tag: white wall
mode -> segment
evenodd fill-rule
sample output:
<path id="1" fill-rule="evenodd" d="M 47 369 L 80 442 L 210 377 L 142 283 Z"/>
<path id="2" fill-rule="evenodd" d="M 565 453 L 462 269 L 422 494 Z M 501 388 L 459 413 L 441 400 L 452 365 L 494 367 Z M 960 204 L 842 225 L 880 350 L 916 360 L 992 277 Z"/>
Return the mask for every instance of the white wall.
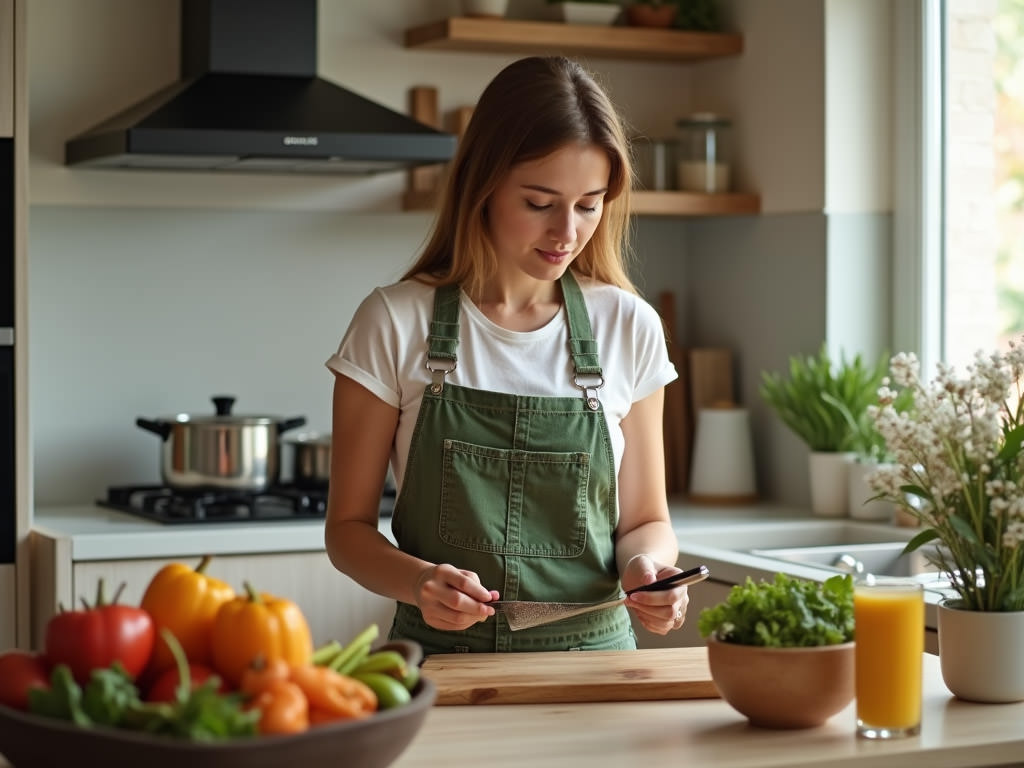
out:
<path id="1" fill-rule="evenodd" d="M 821 0 L 720 0 L 721 11 L 729 27 L 744 33 L 744 51 L 739 58 L 697 64 L 693 69 L 693 102 L 705 108 L 732 116 L 738 189 L 760 191 L 763 216 L 824 210 L 825 150 L 825 74 L 824 5 Z"/>
<path id="2" fill-rule="evenodd" d="M 135 417 L 207 410 L 212 393 L 235 393 L 240 410 L 289 416 L 304 413 L 317 428 L 327 427 L 331 379 L 322 362 L 333 351 L 357 302 L 373 286 L 395 278 L 409 262 L 429 228 L 429 215 L 398 213 L 402 173 L 364 179 L 73 169 L 63 166 L 63 141 L 176 78 L 178 0 L 34 0 L 29 9 L 31 156 L 29 261 L 31 415 L 37 504 L 80 503 L 101 495 L 109 485 L 158 481 L 157 439 L 134 426 Z M 676 118 L 701 108 L 730 109 L 738 133 L 737 174 L 743 189 L 761 192 L 765 216 L 760 220 L 723 220 L 714 226 L 737 265 L 784 247 L 788 266 L 798 274 L 818 275 L 824 247 L 812 223 L 790 231 L 770 226 L 771 240 L 762 243 L 762 222 L 778 213 L 824 211 L 823 23 L 819 0 L 733 0 L 725 3 L 727 24 L 745 34 L 746 52 L 738 58 L 692 65 L 590 60 L 636 128 L 655 137 L 672 135 Z M 411 85 L 439 85 L 443 110 L 473 102 L 483 85 L 513 56 L 405 50 L 401 43 L 404 28 L 457 12 L 457 0 L 320 0 L 320 74 L 401 111 Z M 642 283 L 650 296 L 667 287 L 682 297 L 702 290 L 687 280 L 697 260 L 715 260 L 719 252 L 690 252 L 690 226 L 684 219 L 639 219 L 636 224 Z M 758 364 L 773 365 L 825 333 L 824 323 L 797 318 L 779 324 L 780 333 L 758 345 Z M 513 15 L 530 15 L 542 0 L 512 1 Z M 681 337 L 689 345 L 715 338 L 715 328 L 707 328 Z M 691 332 L 704 323 L 683 305 L 680 313 Z"/>

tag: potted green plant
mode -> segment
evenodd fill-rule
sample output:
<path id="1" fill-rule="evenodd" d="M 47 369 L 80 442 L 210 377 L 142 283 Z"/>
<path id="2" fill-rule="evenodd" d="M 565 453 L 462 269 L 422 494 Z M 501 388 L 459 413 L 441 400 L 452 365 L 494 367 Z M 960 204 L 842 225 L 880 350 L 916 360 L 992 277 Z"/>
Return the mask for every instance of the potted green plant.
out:
<path id="1" fill-rule="evenodd" d="M 787 377 L 778 372 L 762 372 L 760 395 L 779 417 L 810 449 L 809 464 L 812 512 L 825 516 L 842 516 L 848 512 L 848 465 L 860 438 L 855 425 L 860 423 L 870 406 L 877 402 L 877 394 L 885 373 L 884 357 L 874 366 L 867 365 L 859 354 L 850 359 L 841 353 L 837 362 L 832 359 L 823 343 L 816 356 L 790 356 Z"/>
<path id="2" fill-rule="evenodd" d="M 880 466 L 891 462 L 892 454 L 888 449 L 884 438 L 876 426 L 870 406 L 855 414 L 847 402 L 841 401 L 828 394 L 824 398 L 838 409 L 849 426 L 850 434 L 849 447 L 852 452 L 852 460 L 849 464 L 848 511 L 851 517 L 864 520 L 894 521 L 902 525 L 916 525 L 916 521 L 901 515 L 898 507 L 890 501 L 879 497 L 870 484 L 870 477 Z M 892 405 L 898 413 L 904 413 L 910 404 L 911 394 L 908 390 L 900 389 L 892 400 Z M 887 354 L 880 358 L 874 378 L 878 378 L 879 384 L 886 382 L 881 376 L 887 367 Z"/>
<path id="3" fill-rule="evenodd" d="M 892 385 L 910 392 L 911 404 L 904 413 L 896 407 L 897 391 L 887 386 L 880 393 L 880 404 L 871 411 L 893 460 L 871 475 L 875 490 L 918 520 L 923 530 L 907 543 L 907 552 L 929 545 L 924 555 L 949 581 L 949 596 L 938 606 L 938 637 L 942 674 L 949 689 L 960 698 L 989 702 L 1024 701 L 1024 520 L 1024 345 L 1011 343 L 1008 352 L 985 354 L 979 351 L 963 377 L 950 366 L 940 366 L 934 380 L 924 384 L 915 354 L 895 354 L 890 363 Z"/>
<path id="4" fill-rule="evenodd" d="M 719 27 L 718 0 L 676 0 L 678 11 L 675 18 L 675 27 L 685 30 L 696 31 L 717 31 Z"/>
<path id="5" fill-rule="evenodd" d="M 772 581 L 755 582 L 748 577 L 744 584 L 733 586 L 724 602 L 703 609 L 698 617 L 698 631 L 706 641 L 711 675 L 723 698 L 755 725 L 772 728 L 802 728 L 818 726 L 848 705 L 854 696 L 854 648 L 853 577 L 847 574 L 835 575 L 823 582 L 799 579 L 778 572 Z"/>

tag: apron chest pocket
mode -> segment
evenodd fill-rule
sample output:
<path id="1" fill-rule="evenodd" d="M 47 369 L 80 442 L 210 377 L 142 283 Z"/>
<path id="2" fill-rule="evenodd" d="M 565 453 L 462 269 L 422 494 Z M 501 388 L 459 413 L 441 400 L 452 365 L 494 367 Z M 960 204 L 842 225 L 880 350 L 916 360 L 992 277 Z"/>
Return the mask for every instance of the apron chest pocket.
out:
<path id="1" fill-rule="evenodd" d="M 579 557 L 584 551 L 587 533 L 587 492 L 591 456 L 585 452 L 546 452 L 499 449 L 449 439 L 444 441 L 439 536 L 446 544 L 465 549 L 504 555 L 561 558 Z M 496 507 L 504 507 L 505 515 L 495 514 Z M 530 525 L 522 525 L 527 516 Z"/>

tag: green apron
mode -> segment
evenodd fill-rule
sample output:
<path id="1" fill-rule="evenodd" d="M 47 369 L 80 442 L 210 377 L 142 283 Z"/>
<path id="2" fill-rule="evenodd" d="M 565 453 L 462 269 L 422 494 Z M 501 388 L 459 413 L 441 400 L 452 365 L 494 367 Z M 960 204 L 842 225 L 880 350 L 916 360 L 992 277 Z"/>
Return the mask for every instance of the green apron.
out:
<path id="1" fill-rule="evenodd" d="M 446 563 L 478 573 L 484 588 L 499 590 L 502 599 L 586 602 L 614 598 L 621 595 L 613 545 L 617 514 L 614 460 L 605 417 L 596 393 L 603 381 L 583 294 L 569 271 L 560 280 L 567 316 L 575 384 L 582 389 L 582 397 L 525 396 L 472 389 L 445 382 L 445 375 L 455 369 L 461 291 L 457 284 L 436 289 L 427 363 L 433 377 L 426 387 L 412 439 L 402 489 L 393 511 L 392 530 L 401 549 L 432 563 Z M 634 649 L 636 645 L 627 610 L 621 606 L 513 633 L 500 613 L 463 631 L 444 631 L 427 626 L 418 607 L 399 602 L 389 637 L 419 641 L 426 653 L 483 652 L 582 649 Z"/>

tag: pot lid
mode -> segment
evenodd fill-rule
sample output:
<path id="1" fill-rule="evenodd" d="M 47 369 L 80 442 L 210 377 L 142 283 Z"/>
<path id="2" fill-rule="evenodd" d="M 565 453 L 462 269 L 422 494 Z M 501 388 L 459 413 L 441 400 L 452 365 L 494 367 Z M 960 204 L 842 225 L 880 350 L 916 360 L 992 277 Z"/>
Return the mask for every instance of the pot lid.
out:
<path id="1" fill-rule="evenodd" d="M 168 418 L 167 421 L 200 425 L 228 425 L 251 426 L 266 426 L 279 423 L 283 420 L 279 417 L 270 415 L 244 414 L 231 414 L 236 397 L 226 395 L 220 395 L 211 397 L 216 412 L 212 414 L 196 414 L 180 413 Z"/>
<path id="2" fill-rule="evenodd" d="M 302 432 L 286 438 L 286 442 L 296 444 L 325 446 L 329 447 L 331 443 L 331 433 L 315 432 L 312 431 L 308 432 Z"/>

